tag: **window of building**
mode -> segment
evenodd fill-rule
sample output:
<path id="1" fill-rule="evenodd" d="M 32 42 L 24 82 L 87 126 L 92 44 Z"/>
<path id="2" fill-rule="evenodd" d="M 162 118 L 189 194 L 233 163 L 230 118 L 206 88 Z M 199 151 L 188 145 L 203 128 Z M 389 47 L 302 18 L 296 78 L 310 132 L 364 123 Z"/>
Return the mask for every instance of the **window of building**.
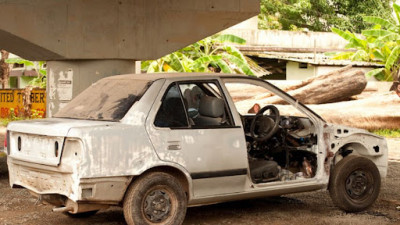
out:
<path id="1" fill-rule="evenodd" d="M 299 63 L 299 68 L 302 69 L 307 69 L 308 67 L 308 63 Z"/>

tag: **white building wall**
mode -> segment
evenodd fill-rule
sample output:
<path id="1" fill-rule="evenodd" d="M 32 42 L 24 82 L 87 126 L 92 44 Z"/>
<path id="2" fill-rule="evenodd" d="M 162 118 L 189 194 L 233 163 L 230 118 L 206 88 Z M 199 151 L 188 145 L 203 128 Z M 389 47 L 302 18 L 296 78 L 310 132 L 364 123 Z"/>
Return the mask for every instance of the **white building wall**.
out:
<path id="1" fill-rule="evenodd" d="M 270 47 L 293 48 L 307 48 L 311 49 L 315 48 L 330 49 L 344 49 L 344 47 L 348 42 L 339 36 L 331 32 L 314 32 L 292 31 L 272 30 L 268 30 L 246 29 L 241 27 L 243 26 L 237 26 L 240 28 L 233 27 L 229 29 L 223 31 L 222 33 L 233 34 L 243 38 L 246 40 L 246 46 L 265 46 Z"/>
<path id="2" fill-rule="evenodd" d="M 319 66 L 317 67 L 316 68 L 316 74 L 318 75 L 322 75 L 341 68 L 344 66 Z M 365 73 L 366 73 L 371 70 L 376 68 L 368 67 L 356 67 L 356 69 L 363 71 Z M 377 80 L 373 77 L 366 77 L 368 81 L 375 81 Z"/>
<path id="3" fill-rule="evenodd" d="M 323 75 L 335 70 L 342 68 L 344 66 L 314 66 L 310 64 L 308 64 L 308 68 L 307 69 L 301 68 L 299 68 L 299 64 L 300 63 L 296 62 L 289 61 L 286 66 L 286 76 L 287 80 L 303 80 L 314 76 Z M 355 68 L 361 70 L 365 73 L 375 68 L 359 67 Z M 367 77 L 368 82 L 369 81 L 376 81 L 376 79 L 372 77 Z"/>
<path id="4" fill-rule="evenodd" d="M 306 79 L 315 75 L 316 69 L 315 67 L 309 64 L 308 64 L 307 68 L 299 68 L 299 64 L 300 63 L 296 62 L 289 61 L 286 66 L 286 80 L 302 80 Z"/>

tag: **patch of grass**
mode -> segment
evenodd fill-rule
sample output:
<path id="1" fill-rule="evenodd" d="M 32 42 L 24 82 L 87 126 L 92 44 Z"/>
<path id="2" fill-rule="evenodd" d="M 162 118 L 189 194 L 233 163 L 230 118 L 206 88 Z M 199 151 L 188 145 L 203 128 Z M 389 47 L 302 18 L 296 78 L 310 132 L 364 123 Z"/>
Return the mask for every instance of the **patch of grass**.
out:
<path id="1" fill-rule="evenodd" d="M 375 130 L 371 131 L 372 133 L 389 138 L 400 138 L 400 129 L 378 129 L 380 130 Z"/>

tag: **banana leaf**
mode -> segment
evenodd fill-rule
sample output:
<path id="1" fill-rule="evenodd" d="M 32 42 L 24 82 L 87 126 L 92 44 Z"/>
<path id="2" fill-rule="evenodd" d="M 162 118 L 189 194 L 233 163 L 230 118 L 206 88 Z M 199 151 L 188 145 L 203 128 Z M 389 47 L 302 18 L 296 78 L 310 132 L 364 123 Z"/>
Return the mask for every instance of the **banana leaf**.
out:
<path id="1" fill-rule="evenodd" d="M 400 35 L 396 33 L 391 32 L 390 34 L 383 36 L 377 39 L 380 41 L 383 42 L 393 41 L 397 41 L 400 40 Z"/>
<path id="2" fill-rule="evenodd" d="M 327 56 L 334 56 L 338 54 L 340 52 L 325 52 L 324 55 Z"/>
<path id="3" fill-rule="evenodd" d="M 366 51 L 364 50 L 359 50 L 353 54 L 350 58 L 352 61 L 369 61 L 369 57 Z"/>
<path id="4" fill-rule="evenodd" d="M 45 69 L 40 69 L 38 70 L 40 74 L 46 76 L 47 74 L 47 70 Z"/>
<path id="5" fill-rule="evenodd" d="M 240 50 L 233 46 L 223 46 L 222 49 L 226 51 L 228 53 L 244 61 L 246 61 L 245 57 L 243 55 L 240 51 Z"/>
<path id="6" fill-rule="evenodd" d="M 400 22 L 400 6 L 399 5 L 394 3 L 393 6 L 394 11 L 396 15 L 397 21 L 399 24 Z"/>
<path id="7" fill-rule="evenodd" d="M 182 62 L 181 61 L 180 57 L 178 57 L 178 53 L 174 53 L 170 54 L 170 61 L 168 63 L 171 68 L 175 71 L 180 72 L 187 72 L 184 67 Z"/>
<path id="8" fill-rule="evenodd" d="M 154 60 L 149 60 L 145 61 L 142 61 L 141 64 L 141 70 L 147 71 L 150 65 L 153 61 Z"/>
<path id="9" fill-rule="evenodd" d="M 197 59 L 193 62 L 191 67 L 193 71 L 199 72 L 203 72 L 207 71 L 207 67 L 211 62 L 215 62 L 221 60 L 222 58 L 222 56 L 218 56 L 214 55 L 215 56 L 204 56 Z"/>
<path id="10" fill-rule="evenodd" d="M 223 35 L 219 35 L 214 39 L 220 43 L 231 42 L 229 43 L 240 44 L 245 44 L 246 42 L 246 40 L 235 35 L 227 34 L 221 34 Z"/>
<path id="11" fill-rule="evenodd" d="M 243 61 L 239 58 L 235 56 L 225 53 L 223 55 L 224 59 L 227 59 L 230 63 L 235 65 L 238 68 L 245 74 L 254 76 L 255 75 L 249 66 L 246 61 Z"/>
<path id="12" fill-rule="evenodd" d="M 364 16 L 363 18 L 365 22 L 373 23 L 374 24 L 378 24 L 390 30 L 391 31 L 396 32 L 398 31 L 398 27 L 394 24 L 387 20 L 379 17 L 373 16 Z"/>
<path id="13" fill-rule="evenodd" d="M 6 59 L 5 62 L 11 64 L 17 63 L 18 64 L 22 64 L 26 66 L 30 66 L 35 67 L 35 66 L 34 62 L 27 60 L 19 58 L 13 58 L 9 59 Z"/>
<path id="14" fill-rule="evenodd" d="M 362 40 L 356 37 L 355 35 L 348 31 L 343 31 L 339 29 L 332 27 L 334 28 L 331 28 L 332 31 L 351 43 L 352 45 L 356 47 L 365 48 L 367 44 L 365 40 Z M 347 45 L 346 47 L 348 47 Z"/>
<path id="15" fill-rule="evenodd" d="M 400 52 L 400 46 L 396 46 L 391 52 L 391 53 L 388 58 L 385 65 L 386 70 L 389 70 L 390 71 L 394 64 L 395 63 L 396 63 L 399 58 Z"/>
<path id="16" fill-rule="evenodd" d="M 375 58 L 375 60 L 384 61 L 385 61 L 386 58 L 380 50 L 376 49 L 373 51 L 373 54 Z"/>
<path id="17" fill-rule="evenodd" d="M 159 67 L 159 65 L 158 60 L 153 60 L 155 61 L 152 61 L 148 67 L 147 72 L 148 73 L 162 72 Z"/>
<path id="18" fill-rule="evenodd" d="M 379 69 L 375 69 L 368 71 L 365 75 L 368 77 L 373 77 L 371 76 L 375 77 L 379 74 L 383 73 L 385 69 L 386 68 L 377 68 Z"/>
<path id="19" fill-rule="evenodd" d="M 393 34 L 393 32 L 387 30 L 377 29 L 371 29 L 369 30 L 363 30 L 362 33 L 364 36 L 368 36 L 379 37 L 377 38 L 391 34 Z"/>
<path id="20" fill-rule="evenodd" d="M 333 32 L 337 34 L 346 40 L 350 42 L 352 41 L 353 37 L 347 32 L 341 30 L 334 27 L 331 28 L 332 32 Z"/>
<path id="21" fill-rule="evenodd" d="M 217 61 L 216 62 L 216 63 L 223 73 L 232 73 L 232 72 L 228 64 L 222 59 L 221 59 Z"/>
<path id="22" fill-rule="evenodd" d="M 337 60 L 347 60 L 351 58 L 354 53 L 355 52 L 341 52 L 337 54 L 333 57 L 332 58 L 332 59 Z"/>

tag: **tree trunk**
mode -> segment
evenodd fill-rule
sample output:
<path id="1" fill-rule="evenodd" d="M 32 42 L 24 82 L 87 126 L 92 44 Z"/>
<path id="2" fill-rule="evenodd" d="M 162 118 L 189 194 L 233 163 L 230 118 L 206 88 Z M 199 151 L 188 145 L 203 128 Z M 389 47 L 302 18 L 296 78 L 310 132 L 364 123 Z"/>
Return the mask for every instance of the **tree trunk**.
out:
<path id="1" fill-rule="evenodd" d="M 341 101 L 350 99 L 350 97 L 361 93 L 365 88 L 367 84 L 367 81 L 364 74 L 361 70 L 353 70 L 350 65 L 339 70 L 334 71 L 327 74 L 305 80 L 301 84 L 288 87 L 283 90 L 304 104 L 321 104 Z M 263 104 L 286 104 L 286 102 L 277 96 L 272 96 L 268 97 L 264 95 Z M 255 97 L 258 99 L 263 99 L 259 97 Z"/>
<path id="2" fill-rule="evenodd" d="M 9 80 L 10 69 L 8 63 L 5 62 L 6 58 L 7 60 L 9 56 L 9 52 L 8 52 L 4 50 L 0 50 L 1 54 L 0 65 L 0 77 L 1 81 L 2 89 L 9 88 L 8 82 Z"/>
<path id="3" fill-rule="evenodd" d="M 400 126 L 400 98 L 393 92 L 376 95 L 363 99 L 350 101 L 318 105 L 306 105 L 318 114 L 328 122 L 336 124 L 340 124 L 359 128 L 372 130 L 379 129 L 398 129 Z M 297 116 L 304 116 L 298 110 L 293 110 L 293 106 L 281 105 L 276 105 L 282 115 Z"/>

